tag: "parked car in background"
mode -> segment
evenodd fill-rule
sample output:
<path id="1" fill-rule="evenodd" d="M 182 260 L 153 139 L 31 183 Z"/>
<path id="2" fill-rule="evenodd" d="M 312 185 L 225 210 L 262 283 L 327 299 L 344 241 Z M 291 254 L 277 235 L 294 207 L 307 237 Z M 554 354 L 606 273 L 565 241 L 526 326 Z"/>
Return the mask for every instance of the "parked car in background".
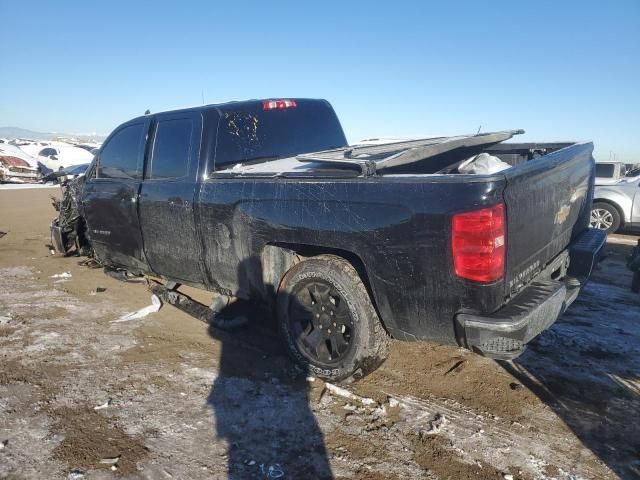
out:
<path id="1" fill-rule="evenodd" d="M 622 227 L 633 229 L 640 227 L 640 177 L 634 177 L 625 179 L 613 185 L 595 185 L 594 196 L 590 224 L 594 228 L 604 230 L 608 233 L 614 233 Z"/>
<path id="2" fill-rule="evenodd" d="M 50 145 L 40 149 L 36 157 L 39 162 L 48 170 L 42 173 L 48 173 L 72 166 L 86 163 L 90 163 L 94 155 L 90 152 L 84 149 L 71 145 L 58 145 L 54 146 Z"/>
<path id="3" fill-rule="evenodd" d="M 596 162 L 596 174 L 595 185 L 605 185 L 614 184 L 625 178 L 627 170 L 625 163 L 621 162 Z"/>
<path id="4" fill-rule="evenodd" d="M 5 183 L 29 183 L 38 181 L 40 177 L 37 166 L 37 161 L 17 147 L 3 142 L 0 146 L 0 182 Z"/>

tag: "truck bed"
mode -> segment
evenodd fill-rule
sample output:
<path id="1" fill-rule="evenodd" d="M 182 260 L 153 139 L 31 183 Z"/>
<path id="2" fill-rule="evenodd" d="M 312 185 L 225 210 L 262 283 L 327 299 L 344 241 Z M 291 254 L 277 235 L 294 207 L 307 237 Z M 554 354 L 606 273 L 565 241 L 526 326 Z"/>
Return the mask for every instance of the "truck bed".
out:
<path id="1" fill-rule="evenodd" d="M 205 184 L 200 197 L 202 216 L 220 217 L 213 211 L 233 211 L 233 218 L 225 221 L 236 234 L 240 250 L 259 251 L 267 244 L 290 245 L 308 245 L 311 252 L 323 245 L 339 246 L 361 261 L 385 325 L 398 338 L 428 338 L 446 341 L 455 338 L 451 319 L 456 312 L 494 312 L 514 298 L 545 269 L 555 264 L 553 275 L 566 271 L 567 264 L 557 264 L 573 240 L 588 227 L 593 164 L 591 143 L 499 143 L 500 138 L 511 138 L 518 130 L 483 136 L 468 136 L 339 149 L 258 163 L 239 165 L 215 173 L 215 186 Z M 493 205 L 504 201 L 507 225 L 505 277 L 497 282 L 481 284 L 456 279 L 451 272 L 451 216 L 457 213 Z M 515 167 L 490 175 L 455 174 L 458 163 L 481 151 L 495 155 Z M 236 273 L 217 270 L 217 279 L 228 277 L 231 286 Z M 216 250 L 217 239 L 212 239 L 207 250 Z"/>

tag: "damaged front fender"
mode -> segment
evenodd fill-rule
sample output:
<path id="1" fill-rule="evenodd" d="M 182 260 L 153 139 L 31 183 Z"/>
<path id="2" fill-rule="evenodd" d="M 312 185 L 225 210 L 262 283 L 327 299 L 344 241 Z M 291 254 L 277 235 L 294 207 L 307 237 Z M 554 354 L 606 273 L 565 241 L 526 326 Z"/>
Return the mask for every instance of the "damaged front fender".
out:
<path id="1" fill-rule="evenodd" d="M 52 198 L 54 207 L 58 212 L 58 216 L 53 219 L 50 227 L 52 244 L 56 252 L 66 255 L 76 253 L 86 256 L 92 256 L 92 249 L 88 238 L 86 234 L 86 224 L 80 212 L 80 198 L 84 182 L 84 177 L 80 177 L 66 182 L 62 185 L 63 194 L 62 199 Z"/>

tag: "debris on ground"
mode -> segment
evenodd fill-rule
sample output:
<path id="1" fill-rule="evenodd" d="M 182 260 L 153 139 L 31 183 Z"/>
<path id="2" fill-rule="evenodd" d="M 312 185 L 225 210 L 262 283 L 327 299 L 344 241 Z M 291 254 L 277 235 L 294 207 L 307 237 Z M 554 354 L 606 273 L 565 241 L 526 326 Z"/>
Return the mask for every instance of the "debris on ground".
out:
<path id="1" fill-rule="evenodd" d="M 107 408 L 112 405 L 112 399 L 108 399 L 107 401 L 100 405 L 94 407 L 94 410 L 99 410 Z"/>
<path id="2" fill-rule="evenodd" d="M 421 430 L 419 433 L 419 437 L 422 438 L 428 435 L 435 435 L 439 434 L 442 428 L 450 422 L 448 420 L 443 414 L 437 413 L 434 418 L 429 425 L 429 429 L 425 430 Z"/>
<path id="3" fill-rule="evenodd" d="M 84 478 L 85 476 L 85 472 L 79 469 L 74 469 L 69 472 L 69 473 L 67 477 L 67 480 L 80 480 Z"/>
<path id="4" fill-rule="evenodd" d="M 93 258 L 89 258 L 89 259 L 82 260 L 78 262 L 79 267 L 80 266 L 84 266 L 88 268 L 93 269 L 102 268 L 102 265 L 94 259 Z"/>
<path id="5" fill-rule="evenodd" d="M 260 470 L 263 475 L 268 479 L 274 479 L 283 478 L 285 474 L 283 469 L 280 464 L 276 464 L 265 466 L 264 464 L 260 464 Z"/>
<path id="6" fill-rule="evenodd" d="M 61 273 L 52 275 L 50 278 L 57 279 L 65 279 L 72 278 L 72 274 L 69 272 L 63 272 Z"/>
<path id="7" fill-rule="evenodd" d="M 117 455 L 119 456 L 102 458 L 100 461 L 101 464 L 115 465 L 120 460 L 121 456 L 122 455 Z"/>
<path id="8" fill-rule="evenodd" d="M 102 293 L 106 291 L 107 289 L 103 287 L 97 287 L 89 292 L 89 295 L 94 296 L 99 293 Z"/>
<path id="9" fill-rule="evenodd" d="M 162 305 L 160 298 L 154 294 L 151 297 L 151 305 L 125 315 L 114 321 L 111 323 L 116 323 L 128 321 L 143 318 L 152 313 L 158 312 Z"/>
<path id="10" fill-rule="evenodd" d="M 0 238 L 4 237 L 7 233 L 7 232 L 0 231 Z"/>
<path id="11" fill-rule="evenodd" d="M 0 325 L 4 325 L 8 324 L 11 320 L 11 317 L 9 316 L 0 316 Z"/>
<path id="12" fill-rule="evenodd" d="M 353 393 L 348 390 L 338 386 L 330 383 L 326 383 L 325 388 L 331 393 L 338 396 L 351 400 L 357 401 L 366 406 L 373 405 L 376 403 L 374 399 L 359 396 Z"/>
<path id="13" fill-rule="evenodd" d="M 465 360 L 459 360 L 450 368 L 444 373 L 445 377 L 447 375 L 455 375 L 465 368 L 467 361 Z"/>
<path id="14" fill-rule="evenodd" d="M 8 444 L 8 440 L 5 439 L 5 440 L 0 441 L 0 450 L 2 450 L 6 448 Z"/>

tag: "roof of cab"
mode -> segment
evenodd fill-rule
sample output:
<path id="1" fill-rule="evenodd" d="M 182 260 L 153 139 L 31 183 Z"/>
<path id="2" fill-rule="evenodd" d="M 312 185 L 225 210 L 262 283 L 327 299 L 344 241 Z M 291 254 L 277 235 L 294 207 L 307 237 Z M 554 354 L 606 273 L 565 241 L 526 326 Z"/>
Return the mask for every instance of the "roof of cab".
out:
<path id="1" fill-rule="evenodd" d="M 197 112 L 213 110 L 226 110 L 232 107 L 240 105 L 256 104 L 260 104 L 265 101 L 278 100 L 292 100 L 299 102 L 315 101 L 330 104 L 326 99 L 312 98 L 286 97 L 270 97 L 272 98 L 254 99 L 236 101 L 232 101 L 214 104 L 199 105 L 163 111 L 153 112 L 133 118 L 123 123 L 123 124 L 138 120 L 143 119 L 149 116 L 172 113 L 187 112 Z"/>

